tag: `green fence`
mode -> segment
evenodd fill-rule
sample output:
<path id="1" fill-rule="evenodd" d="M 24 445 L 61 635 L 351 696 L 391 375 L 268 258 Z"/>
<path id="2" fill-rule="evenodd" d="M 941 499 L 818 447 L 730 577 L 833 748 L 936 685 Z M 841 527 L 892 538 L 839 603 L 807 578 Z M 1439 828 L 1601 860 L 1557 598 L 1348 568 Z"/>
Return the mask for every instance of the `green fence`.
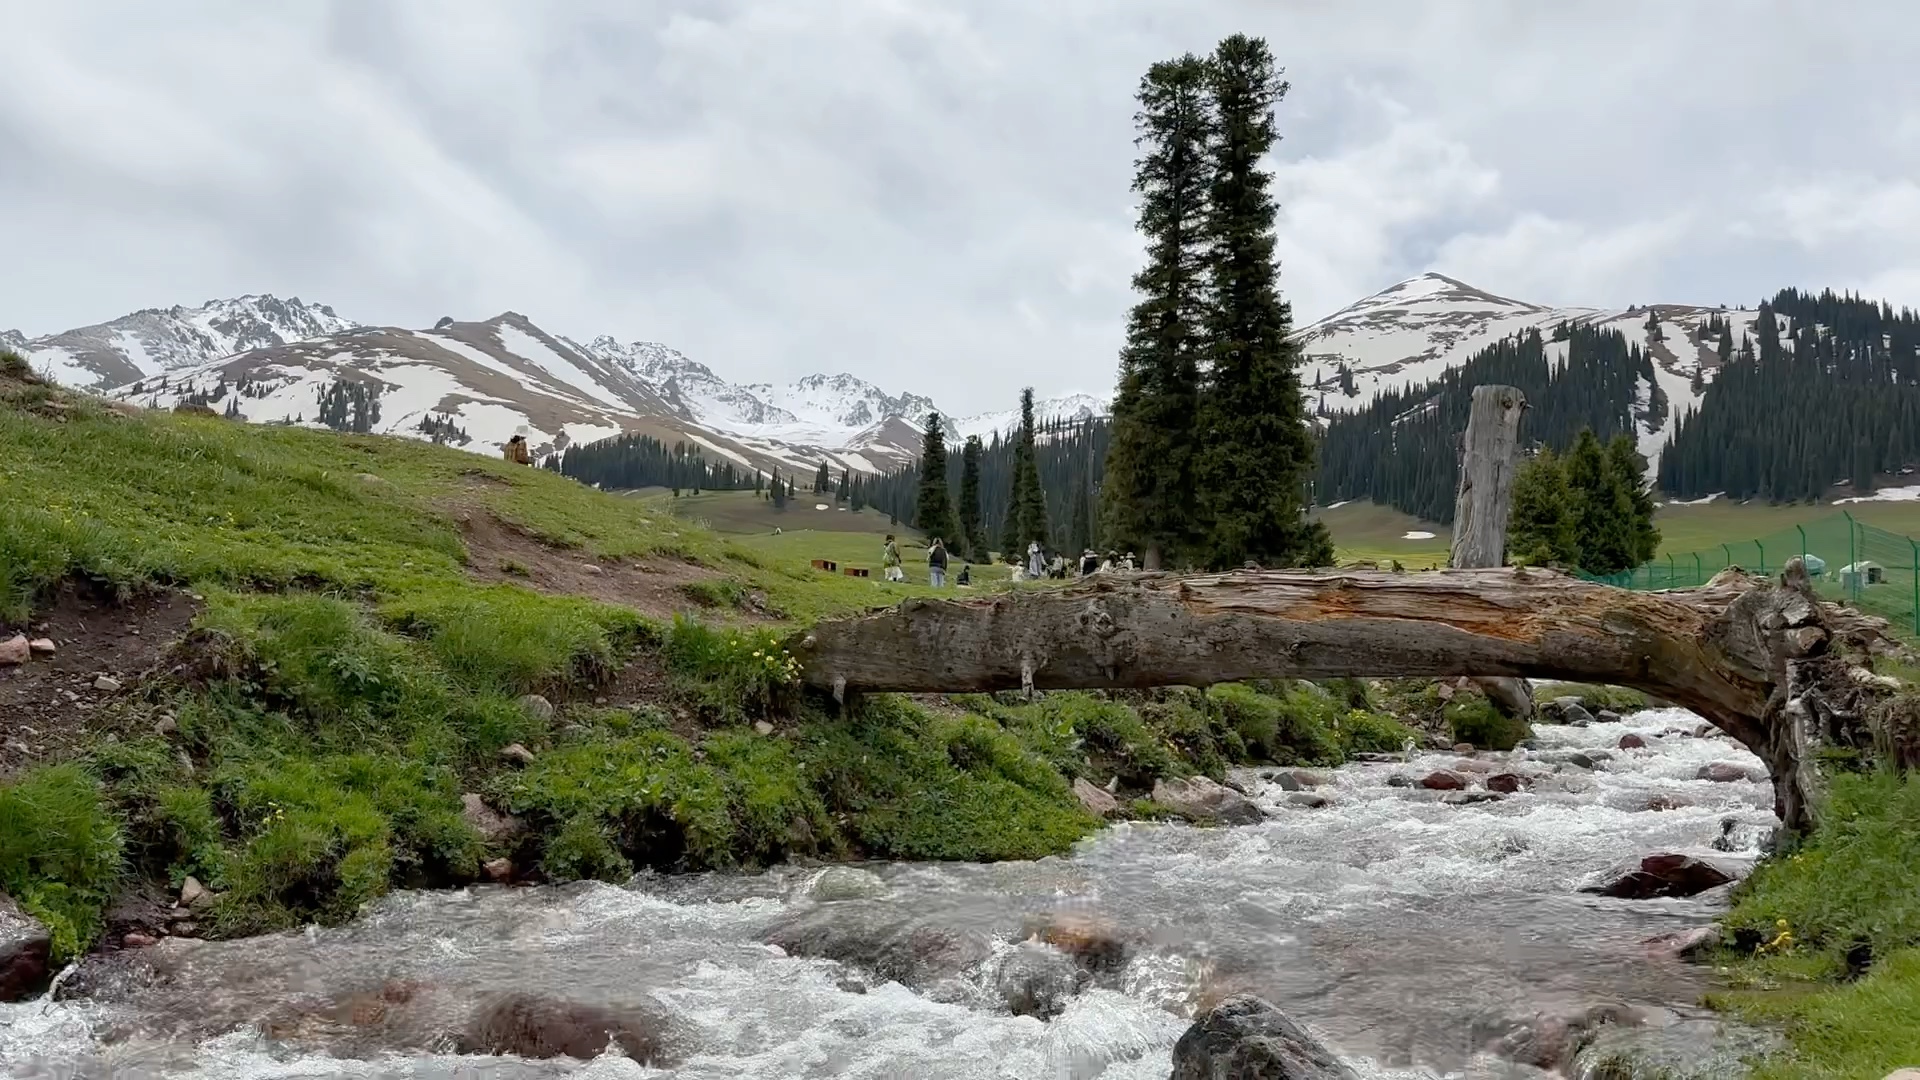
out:
<path id="1" fill-rule="evenodd" d="M 1895 631 L 1920 636 L 1920 541 L 1861 523 L 1844 511 L 1776 533 L 1688 553 L 1666 555 L 1628 571 L 1608 576 L 1583 575 L 1593 580 L 1637 590 L 1684 588 L 1703 584 L 1720 570 L 1733 566 L 1762 573 L 1777 573 L 1789 558 L 1803 557 L 1818 592 L 1887 619 Z"/>

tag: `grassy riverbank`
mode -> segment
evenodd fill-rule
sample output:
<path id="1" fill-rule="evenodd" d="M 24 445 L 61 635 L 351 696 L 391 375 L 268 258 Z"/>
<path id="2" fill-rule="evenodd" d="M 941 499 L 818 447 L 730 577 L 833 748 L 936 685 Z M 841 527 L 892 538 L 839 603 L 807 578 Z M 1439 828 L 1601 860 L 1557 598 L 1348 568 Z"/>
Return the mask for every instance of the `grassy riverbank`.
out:
<path id="1" fill-rule="evenodd" d="M 1735 988 L 1713 996 L 1715 1006 L 1756 1020 L 1784 1024 L 1791 1048 L 1760 1066 L 1754 1075 L 1765 1080 L 1876 1080 L 1903 1066 L 1920 1066 L 1920 880 L 1920 780 L 1849 774 L 1835 777 L 1818 831 L 1790 853 L 1763 863 L 1743 887 L 1726 923 L 1734 941 L 1722 960 L 1722 971 Z"/>
<path id="2" fill-rule="evenodd" d="M 1162 777 L 1209 774 L 1239 762 L 1334 764 L 1356 750 L 1397 749 L 1410 732 L 1353 697 L 1299 684 L 1106 697 L 871 699 L 850 715 L 803 694 L 779 642 L 807 621 L 931 591 L 812 571 L 804 545 L 755 550 L 632 499 L 598 493 L 556 475 L 411 441 L 239 424 L 210 417 L 119 413 L 0 371 L 0 632 L 53 636 L 58 651 L 0 674 L 0 707 L 23 720 L 0 758 L 0 888 L 53 927 L 61 959 L 91 947 L 109 927 L 108 908 L 144 893 L 156 928 L 221 936 L 343 918 L 390 888 L 460 885 L 511 864 L 514 879 L 620 878 L 634 870 L 753 866 L 788 857 L 1029 858 L 1065 850 L 1100 824 L 1070 792 L 1073 779 L 1114 786 L 1124 808 Z M 186 918 L 165 911 L 189 875 L 212 891 Z"/>

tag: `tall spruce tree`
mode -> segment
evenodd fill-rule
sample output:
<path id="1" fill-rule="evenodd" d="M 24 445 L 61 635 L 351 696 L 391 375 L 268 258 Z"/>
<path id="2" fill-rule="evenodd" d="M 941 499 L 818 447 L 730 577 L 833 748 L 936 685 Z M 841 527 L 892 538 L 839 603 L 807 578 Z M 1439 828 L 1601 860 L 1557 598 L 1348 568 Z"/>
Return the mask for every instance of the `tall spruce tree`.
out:
<path id="1" fill-rule="evenodd" d="M 1076 469 L 1075 478 L 1070 495 L 1072 508 L 1069 516 L 1070 524 L 1067 537 L 1066 552 L 1070 559 L 1092 547 L 1094 542 L 1092 528 L 1092 501 L 1088 465 L 1083 461 Z"/>
<path id="2" fill-rule="evenodd" d="M 1108 536 L 1142 550 L 1147 569 L 1159 569 L 1166 553 L 1189 551 L 1200 539 L 1193 479 L 1194 430 L 1199 384 L 1198 353 L 1205 292 L 1204 236 L 1206 191 L 1210 173 L 1206 150 L 1211 123 L 1205 60 L 1191 54 L 1152 65 L 1137 91 L 1136 142 L 1141 150 L 1132 187 L 1139 197 L 1138 227 L 1148 243 L 1148 262 L 1132 279 L 1139 298 L 1130 315 L 1112 412 L 1113 427 L 1102 492 L 1102 516 Z"/>
<path id="3" fill-rule="evenodd" d="M 784 510 L 789 496 L 789 482 L 783 481 L 776 468 L 772 473 L 769 485 L 769 497 L 775 510 Z"/>
<path id="4" fill-rule="evenodd" d="M 1013 481 L 1007 518 L 1002 538 L 1003 558 L 1016 563 L 1024 559 L 1027 546 L 1034 541 L 1049 543 L 1047 511 L 1044 492 L 1039 479 L 1035 446 L 1036 432 L 1032 387 L 1021 390 L 1021 423 L 1015 448 Z"/>
<path id="5" fill-rule="evenodd" d="M 1513 482 L 1507 547 L 1511 558 L 1518 563 L 1576 568 L 1580 565 L 1580 549 L 1572 498 L 1562 460 L 1548 447 L 1517 470 Z"/>
<path id="6" fill-rule="evenodd" d="M 1636 565 L 1635 550 L 1634 508 L 1631 493 L 1609 458 L 1608 453 L 1590 429 L 1583 429 L 1567 455 L 1566 468 L 1581 553 L 1580 567 L 1592 574 L 1611 575 Z"/>
<path id="7" fill-rule="evenodd" d="M 962 474 L 958 515 L 961 541 L 968 559 L 975 562 L 985 562 L 988 558 L 980 494 L 982 441 L 978 435 L 966 437 L 962 455 Z"/>
<path id="8" fill-rule="evenodd" d="M 836 491 L 836 502 L 844 503 L 848 500 L 850 492 L 850 469 L 843 466 Z"/>
<path id="9" fill-rule="evenodd" d="M 952 506 L 946 482 L 947 457 L 941 418 L 937 412 L 930 412 L 926 420 L 915 523 L 929 538 L 953 539 L 957 534 L 954 527 Z"/>
<path id="10" fill-rule="evenodd" d="M 1208 146 L 1212 169 L 1206 209 L 1209 285 L 1205 326 L 1207 363 L 1198 408 L 1199 455 L 1195 470 L 1205 535 L 1204 560 L 1215 568 L 1234 567 L 1249 559 L 1271 566 L 1324 565 L 1332 561 L 1332 543 L 1324 527 L 1303 514 L 1315 450 L 1298 376 L 1299 348 L 1291 340 L 1291 308 L 1278 292 L 1275 247 L 1276 207 L 1262 161 L 1278 139 L 1273 109 L 1288 90 L 1264 40 L 1235 34 L 1220 43 L 1207 70 L 1215 128 Z"/>
<path id="11" fill-rule="evenodd" d="M 1623 433 L 1615 435 L 1608 445 L 1608 458 L 1617 483 L 1626 491 L 1631 511 L 1629 526 L 1631 567 L 1651 560 L 1659 547 L 1660 533 L 1654 523 L 1655 506 L 1650 485 L 1647 480 L 1647 459 L 1639 453 L 1633 438 Z"/>

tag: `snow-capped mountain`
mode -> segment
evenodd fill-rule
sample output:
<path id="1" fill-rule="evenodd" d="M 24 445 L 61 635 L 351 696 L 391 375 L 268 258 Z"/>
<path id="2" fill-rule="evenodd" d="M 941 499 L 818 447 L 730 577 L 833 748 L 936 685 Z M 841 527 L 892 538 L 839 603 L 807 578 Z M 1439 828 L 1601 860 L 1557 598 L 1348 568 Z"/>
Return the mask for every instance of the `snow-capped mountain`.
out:
<path id="1" fill-rule="evenodd" d="M 1055 419 L 1079 420 L 1106 415 L 1111 403 L 1082 393 L 1035 401 L 1036 424 Z M 989 441 L 996 434 L 1005 434 L 1016 429 L 1020 423 L 1021 411 L 1017 408 L 979 414 L 954 420 L 952 425 L 961 437 L 977 436 Z"/>
<path id="2" fill-rule="evenodd" d="M 0 330 L 0 349 L 20 353 L 25 351 L 27 347 L 27 339 L 21 332 L 13 330 Z"/>
<path id="3" fill-rule="evenodd" d="M 345 331 L 356 325 L 326 306 L 266 295 L 249 295 L 227 300 L 212 300 L 198 306 L 144 309 L 106 322 L 12 344 L 33 367 L 58 382 L 81 389 L 104 390 L 167 371 L 197 366 L 232 354 Z"/>
<path id="4" fill-rule="evenodd" d="M 1703 337 L 1702 327 L 1711 314 L 1729 322 L 1736 337 L 1751 333 L 1759 315 L 1754 309 L 1662 304 L 1619 309 L 1544 306 L 1495 295 L 1441 274 L 1428 273 L 1398 283 L 1295 332 L 1305 354 L 1301 372 L 1311 408 L 1330 414 L 1361 409 L 1382 393 L 1432 381 L 1481 350 L 1515 333 L 1538 328 L 1545 337 L 1562 321 L 1617 330 L 1651 357 L 1661 396 L 1643 386 L 1639 414 L 1639 449 L 1656 467 L 1660 447 L 1674 419 L 1696 404 L 1719 364 L 1714 341 Z M 1549 350 L 1564 360 L 1566 344 L 1549 342 Z"/>

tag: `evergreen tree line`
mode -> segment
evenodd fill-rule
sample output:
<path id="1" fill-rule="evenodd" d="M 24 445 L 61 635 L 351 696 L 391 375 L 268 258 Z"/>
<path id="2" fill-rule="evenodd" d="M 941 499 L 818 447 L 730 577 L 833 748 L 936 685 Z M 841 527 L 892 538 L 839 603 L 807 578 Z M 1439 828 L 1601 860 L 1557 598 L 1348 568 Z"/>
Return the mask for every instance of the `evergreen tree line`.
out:
<path id="1" fill-rule="evenodd" d="M 1031 451 L 1027 450 L 1025 415 L 1031 412 L 1030 390 L 1023 392 L 1023 422 L 1014 431 L 985 438 L 971 437 L 959 448 L 947 447 L 937 415 L 929 415 L 921 462 L 868 480 L 871 505 L 910 525 L 946 539 L 951 551 L 980 563 L 996 550 L 1009 560 L 1022 557 L 1028 542 L 1038 539 L 1048 551 L 1072 554 L 1105 544 L 1098 530 L 1097 510 L 1111 428 L 1106 418 L 1036 420 L 1032 425 Z M 942 461 L 939 480 L 950 500 L 944 515 L 926 480 L 930 450 Z M 1022 472 L 1031 479 L 1019 483 Z"/>
<path id="2" fill-rule="evenodd" d="M 458 426 L 452 414 L 426 413 L 420 421 L 416 428 L 436 444 L 450 444 L 462 447 L 469 442 L 470 438 L 464 429 Z M 550 454 L 548 461 L 553 463 L 555 456 Z"/>
<path id="3" fill-rule="evenodd" d="M 1130 313 L 1119 373 L 1101 501 L 1101 532 L 1118 543 L 1143 550 L 1148 568 L 1170 564 L 1236 567 L 1249 560 L 1275 566 L 1328 564 L 1333 552 L 1325 529 L 1304 515 L 1315 449 L 1302 398 L 1299 347 L 1290 340 L 1291 308 L 1279 293 L 1274 249 L 1277 208 L 1263 162 L 1278 140 L 1273 111 L 1289 89 L 1264 40 L 1234 34 L 1205 58 L 1190 54 L 1152 65 L 1138 88 L 1135 194 L 1149 258 L 1133 281 L 1138 300 Z"/>
<path id="4" fill-rule="evenodd" d="M 1665 414 L 1666 405 L 1649 356 L 1618 331 L 1562 322 L 1546 338 L 1536 328 L 1492 344 L 1434 381 L 1382 394 L 1361 411 L 1330 417 L 1320 445 L 1316 498 L 1321 504 L 1368 498 L 1430 521 L 1452 522 L 1460 453 L 1474 387 L 1488 383 L 1517 386 L 1530 404 L 1522 423 L 1522 441 L 1565 451 L 1584 430 L 1603 442 L 1634 433 L 1637 413 Z M 1638 400 L 1643 387 L 1651 387 L 1651 401 Z"/>
<path id="5" fill-rule="evenodd" d="M 380 384 L 355 380 L 335 380 L 316 392 L 319 409 L 316 417 L 317 421 L 336 431 L 356 433 L 370 433 L 378 422 L 380 415 L 379 399 L 381 389 Z"/>
<path id="6" fill-rule="evenodd" d="M 1827 498 L 1838 482 L 1862 494 L 1872 490 L 1876 477 L 1920 461 L 1920 314 L 1846 294 L 1810 294 L 1789 288 L 1759 306 L 1753 333 L 1734 343 L 1731 326 L 1721 321 L 1715 348 L 1724 361 L 1698 407 L 1682 416 L 1662 449 L 1658 481 L 1662 491 L 1682 499 L 1723 492 L 1730 498 L 1793 502 Z"/>
<path id="7" fill-rule="evenodd" d="M 1616 574 L 1650 560 L 1658 547 L 1659 533 L 1653 523 L 1654 501 L 1645 477 L 1646 463 L 1630 434 L 1617 434 L 1604 446 L 1590 429 L 1581 430 L 1564 456 L 1545 446 L 1515 473 L 1508 533 L 1508 556 L 1514 562 L 1580 569 L 1596 575 Z"/>
<path id="8" fill-rule="evenodd" d="M 762 490 L 768 479 L 757 470 L 747 470 L 729 460 L 707 463 L 698 445 L 677 441 L 670 449 L 661 440 L 645 434 L 629 433 L 594 442 L 570 446 L 561 457 L 558 472 L 587 484 L 610 490 L 666 486 L 677 496 L 683 490 L 695 493 L 704 490 Z"/>

